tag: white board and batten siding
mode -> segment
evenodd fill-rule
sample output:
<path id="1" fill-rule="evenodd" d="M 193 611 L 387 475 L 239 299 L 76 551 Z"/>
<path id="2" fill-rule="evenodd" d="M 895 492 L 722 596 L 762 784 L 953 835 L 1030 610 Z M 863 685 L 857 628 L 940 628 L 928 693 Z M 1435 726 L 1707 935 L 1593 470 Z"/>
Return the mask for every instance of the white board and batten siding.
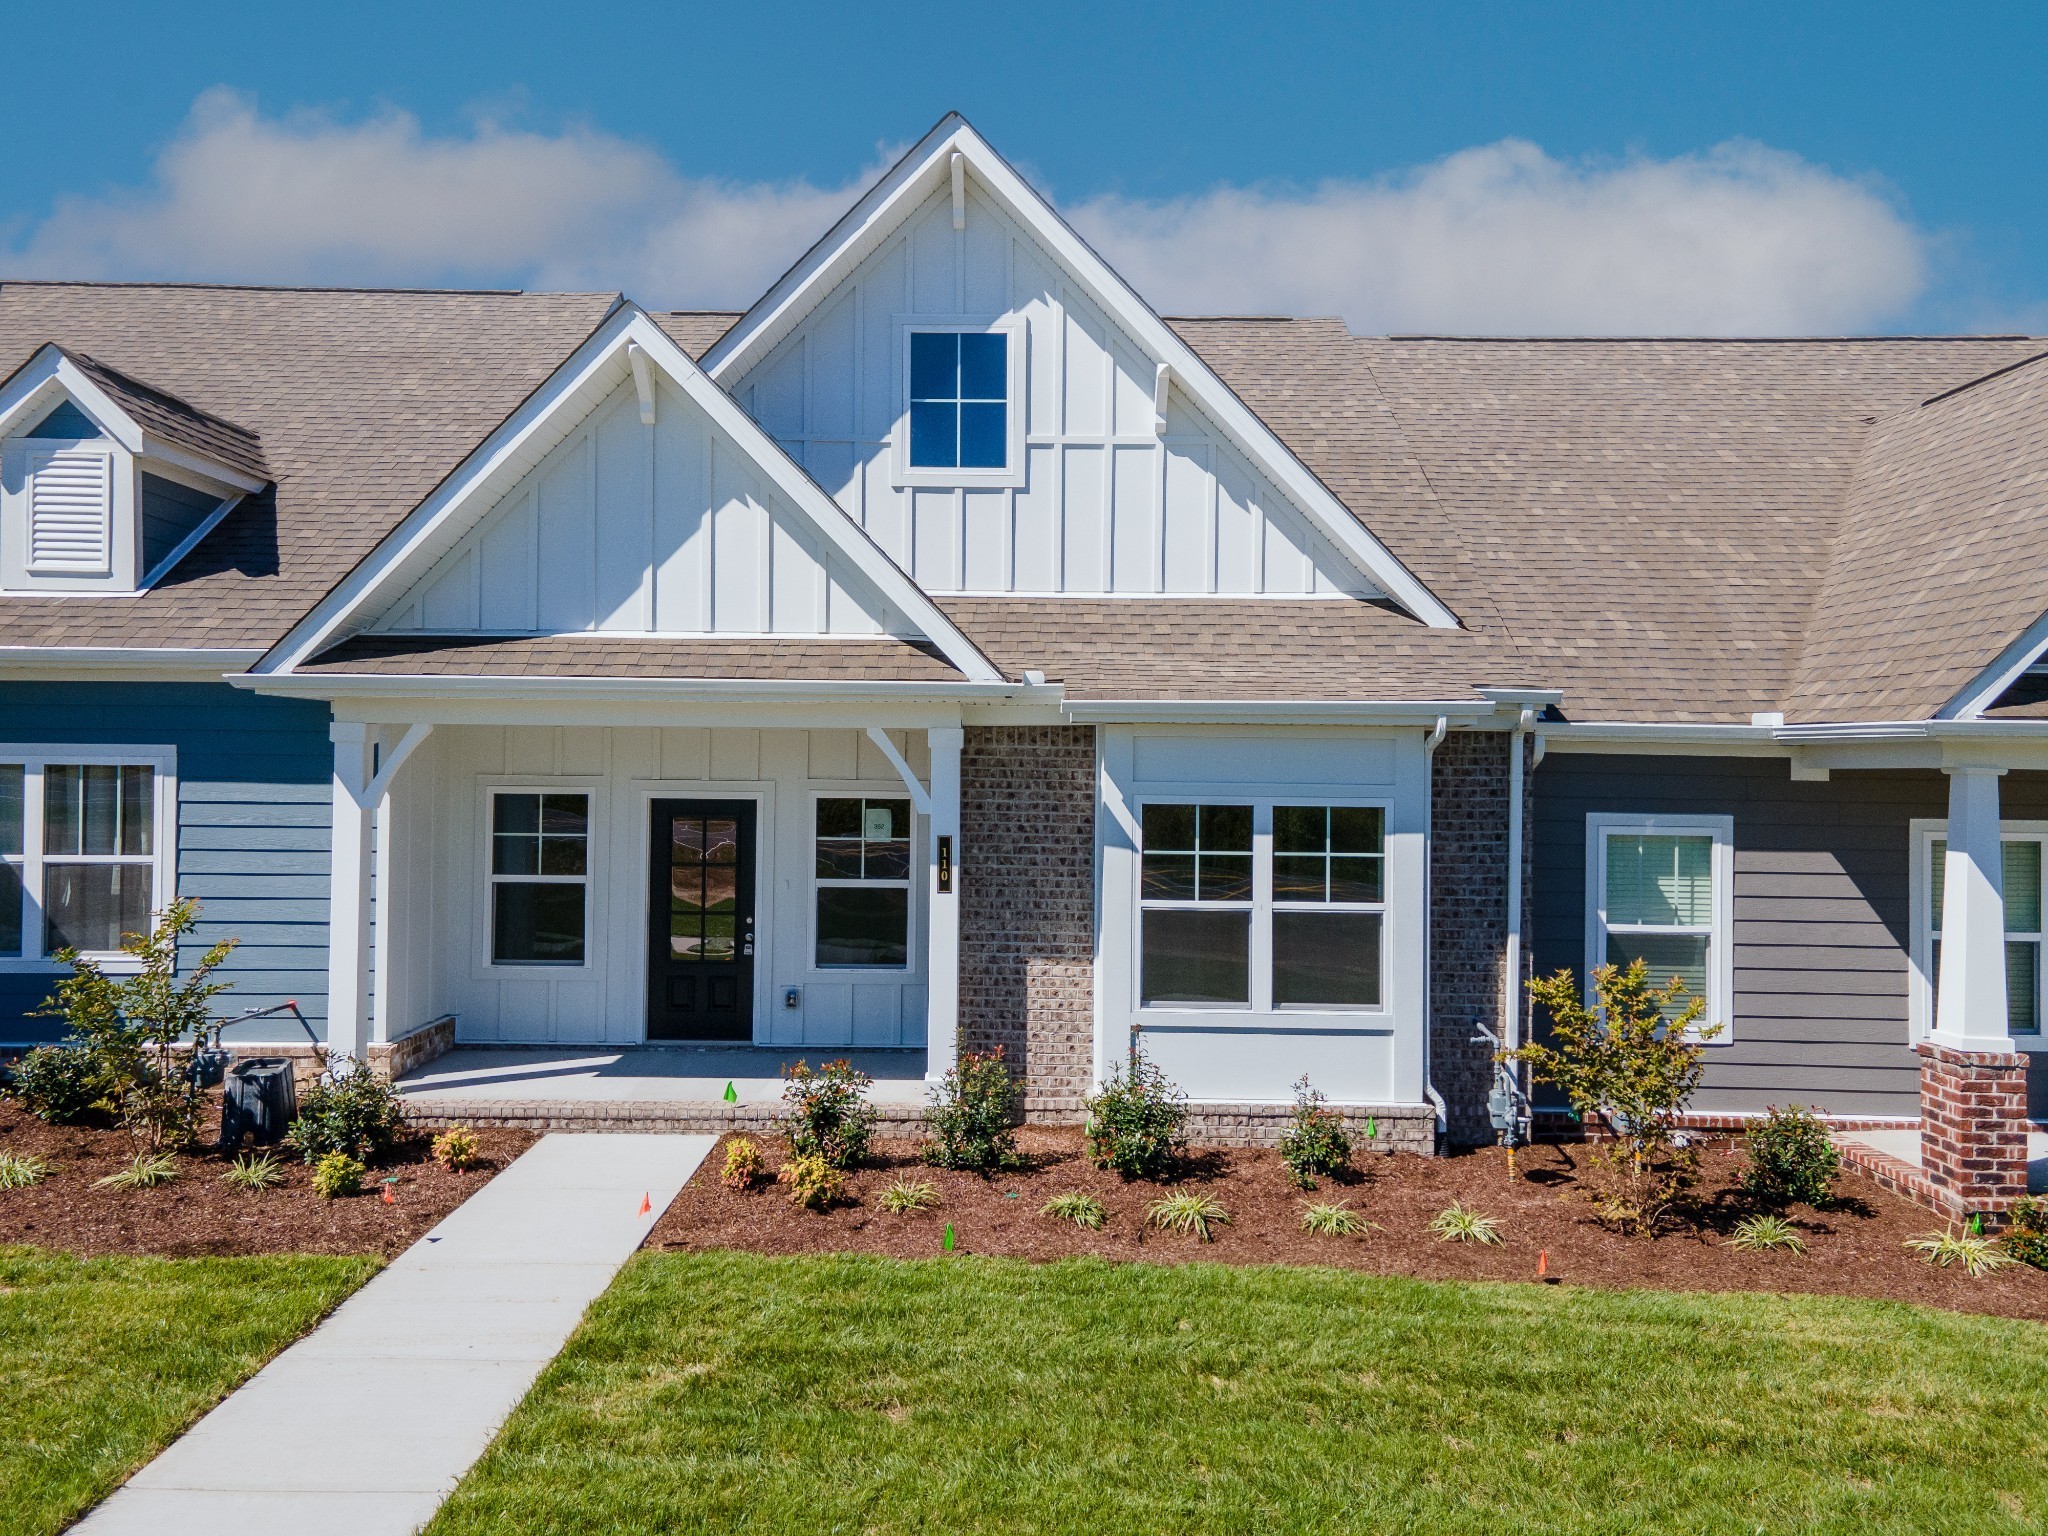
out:
<path id="1" fill-rule="evenodd" d="M 938 193 L 732 389 L 740 403 L 924 589 L 935 592 L 1101 595 L 1379 595 L 1372 582 L 1322 536 L 1177 389 L 1170 391 L 1164 434 L 1155 431 L 1156 361 L 1066 277 L 1041 244 L 989 200 L 969 190 L 964 229 L 954 229 L 949 195 Z M 1023 461 L 1002 485 L 906 485 L 896 441 L 906 414 L 905 332 L 920 324 L 1004 326 L 1022 346 Z"/>
<path id="2" fill-rule="evenodd" d="M 1100 739 L 1096 1072 L 1098 1077 L 1120 1062 L 1138 1025 L 1146 1054 L 1197 1102 L 1288 1103 L 1301 1076 L 1338 1104 L 1412 1104 L 1424 1101 L 1422 1032 L 1426 1025 L 1426 872 L 1429 811 L 1428 763 L 1421 732 L 1410 729 L 1268 729 L 1251 734 L 1226 728 L 1105 726 Z M 1140 807 L 1147 800 L 1202 804 L 1267 803 L 1377 804 L 1385 807 L 1385 922 L 1382 1005 L 1371 1009 L 1250 1011 L 1215 1007 L 1140 1006 Z"/>
<path id="3" fill-rule="evenodd" d="M 651 801 L 663 798 L 753 799 L 757 804 L 755 1040 L 759 1044 L 822 1048 L 923 1046 L 926 1026 L 925 936 L 921 873 L 913 867 L 909 966 L 902 970 L 819 968 L 813 964 L 814 797 L 824 793 L 905 796 L 903 782 L 863 731 L 712 728 L 440 727 L 395 784 L 390 884 L 396 902 L 377 974 L 390 991 L 389 1034 L 451 1012 L 463 1043 L 622 1045 L 645 1039 Z M 492 966 L 489 953 L 488 802 L 492 788 L 581 790 L 592 796 L 587 963 L 581 967 Z M 930 773 L 922 731 L 896 733 L 897 746 L 922 776 Z M 801 989 L 798 1008 L 784 1006 L 789 987 Z M 912 848 L 927 846 L 921 819 Z"/>
<path id="4" fill-rule="evenodd" d="M 516 634 L 597 632 L 679 635 L 915 635 L 909 622 L 842 561 L 826 555 L 824 541 L 741 449 L 665 379 L 657 381 L 656 424 L 645 426 L 630 382 L 609 396 L 387 610 L 373 627 L 394 632 Z"/>

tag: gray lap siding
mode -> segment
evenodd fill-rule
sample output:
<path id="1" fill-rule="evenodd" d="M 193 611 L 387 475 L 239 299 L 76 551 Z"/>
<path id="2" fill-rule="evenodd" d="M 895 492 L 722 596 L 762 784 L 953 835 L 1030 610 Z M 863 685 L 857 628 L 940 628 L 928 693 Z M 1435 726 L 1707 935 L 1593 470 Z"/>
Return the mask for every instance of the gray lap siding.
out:
<path id="1" fill-rule="evenodd" d="M 1585 968 L 1586 816 L 1592 812 L 1730 815 L 1734 824 L 1733 1039 L 1710 1049 L 1708 1071 L 1694 1107 L 1704 1111 L 1745 1111 L 1798 1100 L 1839 1115 L 1917 1115 L 1919 1064 L 1908 1043 L 1908 959 L 1910 951 L 1910 820 L 1946 815 L 1947 780 L 1939 771 L 1837 772 L 1828 782 L 1794 782 L 1783 759 L 1553 753 L 1539 768 L 1535 781 L 1533 959 L 1542 971 Z M 2017 819 L 2048 816 L 2048 774 L 2012 773 L 2002 783 L 2005 817 Z"/>
<path id="2" fill-rule="evenodd" d="M 0 751 L 7 744 L 174 747 L 177 754 L 177 881 L 179 894 L 199 898 L 202 922 L 188 951 L 227 936 L 241 942 L 220 976 L 235 985 L 214 1004 L 222 1014 L 293 998 L 324 1033 L 331 764 L 326 705 L 259 697 L 223 684 L 0 682 Z M 60 1021 L 28 1016 L 50 993 L 57 971 L 0 972 L 0 1042 L 17 1043 L 62 1037 Z M 242 1027 L 245 1038 L 286 1038 L 293 1028 L 288 1021 Z"/>

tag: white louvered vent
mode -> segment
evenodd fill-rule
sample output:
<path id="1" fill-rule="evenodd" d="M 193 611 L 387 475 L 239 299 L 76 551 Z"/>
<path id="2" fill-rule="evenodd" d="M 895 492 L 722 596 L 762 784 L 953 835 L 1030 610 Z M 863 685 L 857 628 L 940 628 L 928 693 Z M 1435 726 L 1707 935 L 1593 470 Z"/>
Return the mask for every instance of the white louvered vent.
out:
<path id="1" fill-rule="evenodd" d="M 111 569 L 112 515 L 112 455 L 95 445 L 33 451 L 28 466 L 28 569 L 34 574 L 103 575 Z"/>

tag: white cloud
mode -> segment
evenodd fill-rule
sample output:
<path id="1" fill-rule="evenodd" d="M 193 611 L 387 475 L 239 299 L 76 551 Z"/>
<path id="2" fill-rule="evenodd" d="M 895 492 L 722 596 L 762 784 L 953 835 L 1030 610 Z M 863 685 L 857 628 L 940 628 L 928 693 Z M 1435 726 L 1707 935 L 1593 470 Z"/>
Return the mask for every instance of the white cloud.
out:
<path id="1" fill-rule="evenodd" d="M 1508 140 L 1455 154 L 1419 170 L 1368 182 L 1332 181 L 1310 190 L 1221 187 L 1197 196 L 1154 204 L 1102 196 L 1073 209 L 1076 225 L 1164 312 L 1339 313 L 1359 332 L 1416 331 L 1559 334 L 1786 334 L 1854 331 L 1882 324 L 1916 299 L 1926 284 L 1927 239 L 1875 190 L 1783 152 L 1741 141 L 1677 159 L 1572 164 L 1550 157 L 1531 142 Z"/>
<path id="2" fill-rule="evenodd" d="M 1358 331 L 1799 333 L 1867 329 L 1901 313 L 1925 288 L 1928 240 L 1875 190 L 1779 151 L 1739 142 L 1680 159 L 1571 164 L 1513 139 L 1374 181 L 1332 181 L 1310 189 L 1225 187 L 1163 203 L 1097 196 L 1072 209 L 1077 224 L 1157 307 L 1168 312 L 1340 313 Z M 482 121 L 462 135 L 428 136 L 412 116 L 392 110 L 353 122 L 315 111 L 265 118 L 249 98 L 222 87 L 200 97 L 143 188 L 65 198 L 0 261 L 17 275 L 359 283 L 469 283 L 622 289 L 650 305 L 741 305 L 751 300 L 853 201 L 857 187 L 725 182 L 684 176 L 657 151 L 588 127 L 545 134 Z"/>

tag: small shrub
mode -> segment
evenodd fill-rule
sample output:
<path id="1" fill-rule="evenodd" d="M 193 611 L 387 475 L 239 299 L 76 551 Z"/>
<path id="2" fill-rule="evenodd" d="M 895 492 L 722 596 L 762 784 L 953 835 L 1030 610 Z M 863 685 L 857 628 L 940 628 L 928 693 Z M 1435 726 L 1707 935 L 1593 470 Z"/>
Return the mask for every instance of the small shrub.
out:
<path id="1" fill-rule="evenodd" d="M 30 1112 L 50 1124 L 64 1125 L 78 1122 L 106 1101 L 107 1087 L 88 1052 L 77 1047 L 39 1046 L 26 1053 L 7 1073 L 6 1090 Z"/>
<path id="2" fill-rule="evenodd" d="M 1941 1233 L 1923 1235 L 1906 1241 L 1904 1246 L 1920 1255 L 1927 1262 L 1939 1268 L 1961 1267 L 1970 1278 L 1980 1278 L 2017 1261 L 1996 1239 L 1974 1232 L 1958 1232 L 1951 1227 Z"/>
<path id="3" fill-rule="evenodd" d="M 129 1164 L 116 1172 L 95 1181 L 95 1187 L 125 1190 L 155 1188 L 172 1182 L 179 1175 L 175 1156 L 167 1153 L 137 1153 Z"/>
<path id="4" fill-rule="evenodd" d="M 232 1164 L 222 1175 L 222 1181 L 234 1189 L 246 1193 L 257 1193 L 283 1183 L 284 1173 L 275 1156 L 269 1153 L 246 1153 L 237 1157 Z"/>
<path id="5" fill-rule="evenodd" d="M 766 1174 L 765 1161 L 758 1144 L 748 1137 L 740 1136 L 728 1142 L 720 1179 L 725 1186 L 736 1191 L 745 1192 L 754 1188 Z"/>
<path id="6" fill-rule="evenodd" d="M 463 1172 L 477 1167 L 482 1160 L 481 1139 L 473 1128 L 466 1126 L 449 1127 L 434 1137 L 430 1151 L 434 1158 L 452 1171 Z"/>
<path id="7" fill-rule="evenodd" d="M 403 1129 L 398 1093 L 366 1064 L 358 1061 L 339 1074 L 322 1078 L 307 1089 L 300 1103 L 300 1111 L 286 1138 L 308 1164 L 316 1164 L 332 1153 L 341 1153 L 367 1166 L 376 1164 L 398 1140 Z"/>
<path id="8" fill-rule="evenodd" d="M 877 1111 L 864 1098 L 873 1081 L 844 1059 L 825 1063 L 814 1073 L 803 1060 L 785 1069 L 784 1099 L 786 1110 L 783 1127 L 797 1161 L 810 1157 L 820 1158 L 833 1169 L 851 1169 L 866 1158 Z"/>
<path id="9" fill-rule="evenodd" d="M 1297 1187 L 1312 1191 L 1317 1177 L 1331 1175 L 1349 1166 L 1353 1147 L 1339 1114 L 1327 1106 L 1326 1096 L 1311 1087 L 1306 1074 L 1294 1085 L 1295 1101 L 1291 1123 L 1279 1141 L 1279 1153 Z"/>
<path id="10" fill-rule="evenodd" d="M 1086 1193 L 1069 1192 L 1054 1196 L 1041 1206 L 1039 1214 L 1090 1231 L 1099 1231 L 1106 1225 L 1107 1213 L 1101 1201 Z"/>
<path id="11" fill-rule="evenodd" d="M 1429 1222 L 1427 1230 L 1442 1241 L 1473 1242 L 1483 1245 L 1498 1245 L 1504 1242 L 1496 1219 L 1465 1207 L 1459 1202 L 1455 1201 Z"/>
<path id="12" fill-rule="evenodd" d="M 1126 1065 L 1113 1071 L 1098 1093 L 1085 1101 L 1088 1116 L 1085 1141 L 1096 1167 L 1114 1171 L 1124 1178 L 1160 1179 L 1168 1176 L 1185 1149 L 1186 1096 L 1134 1046 Z"/>
<path id="13" fill-rule="evenodd" d="M 815 1153 L 794 1157 L 777 1171 L 777 1181 L 787 1186 L 791 1203 L 807 1209 L 822 1211 L 845 1197 L 846 1182 L 843 1172 Z"/>
<path id="14" fill-rule="evenodd" d="M 51 1165 L 41 1157 L 0 1151 L 0 1190 L 16 1190 L 32 1187 L 42 1182 L 51 1171 Z"/>
<path id="15" fill-rule="evenodd" d="M 1303 1231 L 1319 1236 L 1344 1237 L 1359 1235 L 1365 1231 L 1369 1224 L 1361 1214 L 1350 1208 L 1347 1202 L 1305 1202 L 1301 1213 L 1300 1226 Z"/>
<path id="16" fill-rule="evenodd" d="M 900 1174 L 880 1195 L 877 1203 L 882 1211 L 892 1214 L 918 1214 L 934 1208 L 940 1203 L 937 1187 L 928 1180 L 914 1180 Z"/>
<path id="17" fill-rule="evenodd" d="M 921 1150 L 925 1161 L 935 1166 L 987 1176 L 1018 1164 L 1011 1114 L 1016 1095 L 1016 1082 L 999 1048 L 987 1054 L 967 1053 L 933 1090 L 923 1119 L 930 1138 Z"/>
<path id="18" fill-rule="evenodd" d="M 1820 1208 L 1832 1202 L 1834 1181 L 1840 1170 L 1840 1158 L 1824 1123 L 1803 1106 L 1772 1107 L 1763 1121 L 1751 1123 L 1745 1138 L 1748 1164 L 1743 1176 L 1743 1187 L 1756 1200 L 1775 1207 L 1797 1202 Z"/>
<path id="19" fill-rule="evenodd" d="M 2021 1198 L 2010 1212 L 2010 1224 L 2002 1239 L 2005 1250 L 2014 1260 L 2048 1270 L 2048 1203 L 2029 1196 Z"/>
<path id="20" fill-rule="evenodd" d="M 1198 1235 L 1205 1242 L 1213 1240 L 1211 1227 L 1231 1224 L 1231 1218 L 1226 1209 L 1211 1196 L 1197 1192 L 1184 1191 L 1165 1196 L 1148 1204 L 1146 1214 L 1148 1224 L 1167 1232 Z"/>
<path id="21" fill-rule="evenodd" d="M 323 1199 L 334 1199 L 354 1195 L 360 1192 L 367 1169 L 364 1163 L 342 1151 L 330 1151 L 321 1156 L 315 1165 L 312 1182 L 315 1193 Z"/>
<path id="22" fill-rule="evenodd" d="M 1775 1214 L 1763 1213 L 1748 1216 L 1736 1224 L 1728 1241 L 1728 1246 L 1739 1251 L 1750 1252 L 1786 1251 L 1797 1255 L 1806 1252 L 1806 1243 L 1796 1228 L 1785 1217 Z"/>

